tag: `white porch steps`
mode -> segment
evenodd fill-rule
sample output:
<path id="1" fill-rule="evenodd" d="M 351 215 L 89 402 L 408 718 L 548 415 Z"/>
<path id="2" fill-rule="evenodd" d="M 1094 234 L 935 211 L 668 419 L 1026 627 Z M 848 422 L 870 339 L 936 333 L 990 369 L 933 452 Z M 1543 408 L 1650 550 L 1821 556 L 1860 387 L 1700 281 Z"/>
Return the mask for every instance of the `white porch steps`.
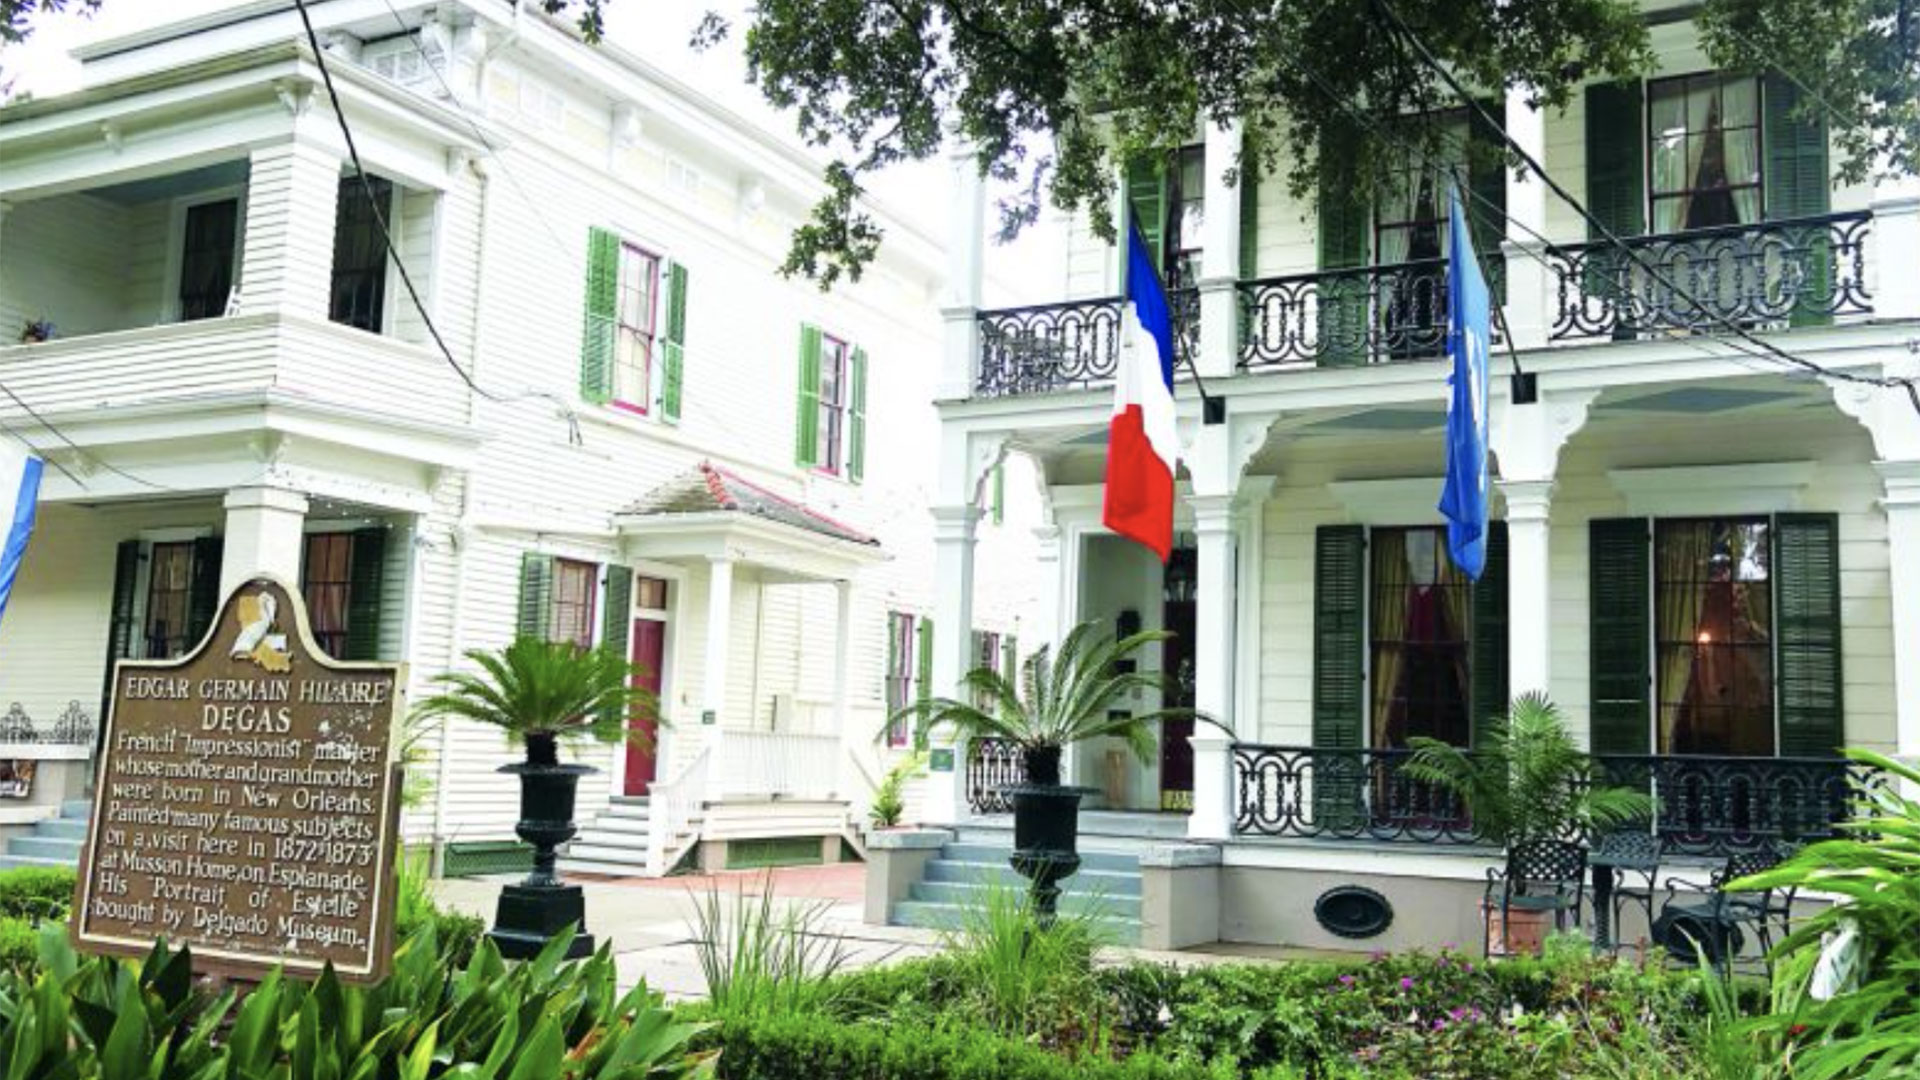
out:
<path id="1" fill-rule="evenodd" d="M 606 810 L 585 825 L 565 849 L 557 865 L 563 871 L 622 877 L 648 876 L 647 859 L 649 841 L 654 825 L 649 797 L 615 797 Z"/>
<path id="2" fill-rule="evenodd" d="M 0 854 L 0 870 L 34 866 L 60 866 L 77 867 L 86 832 L 91 806 L 89 800 L 72 800 L 62 804 L 58 816 L 35 822 L 31 834 L 12 837 L 7 841 L 4 854 Z"/>

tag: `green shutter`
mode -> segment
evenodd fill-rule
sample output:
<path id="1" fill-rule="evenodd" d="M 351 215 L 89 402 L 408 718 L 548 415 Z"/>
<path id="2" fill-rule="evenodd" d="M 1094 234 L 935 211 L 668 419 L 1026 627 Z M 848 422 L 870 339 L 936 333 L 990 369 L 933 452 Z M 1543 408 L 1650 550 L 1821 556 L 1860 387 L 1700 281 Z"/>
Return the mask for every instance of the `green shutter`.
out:
<path id="1" fill-rule="evenodd" d="M 1129 160 L 1126 172 L 1126 197 L 1129 213 L 1128 220 L 1139 228 L 1157 272 L 1165 272 L 1164 244 L 1166 231 L 1168 169 L 1164 155 L 1154 154 Z M 1122 235 L 1122 291 L 1124 295 L 1125 239 Z"/>
<path id="2" fill-rule="evenodd" d="M 1491 521 L 1486 546 L 1486 560 L 1481 577 L 1472 588 L 1471 673 L 1471 742 L 1477 746 L 1487 719 L 1506 717 L 1510 701 L 1509 662 L 1509 640 L 1508 535 L 1506 521 Z"/>
<path id="3" fill-rule="evenodd" d="M 345 655 L 341 659 L 361 661 L 378 659 L 387 530 L 381 526 L 355 530 L 351 543 Z"/>
<path id="4" fill-rule="evenodd" d="M 598 404 L 609 401 L 612 395 L 617 329 L 618 272 L 621 246 L 618 236 L 607 230 L 593 226 L 589 233 L 581 355 L 580 388 L 582 399 Z"/>
<path id="5" fill-rule="evenodd" d="M 1323 139 L 1321 149 L 1320 182 L 1317 200 L 1317 260 L 1320 271 L 1360 268 L 1367 264 L 1370 209 L 1359 181 L 1351 143 L 1338 139 Z M 1346 275 L 1324 280 L 1319 284 L 1319 350 L 1316 360 L 1320 366 L 1350 366 L 1366 362 L 1370 293 L 1364 275 Z"/>
<path id="6" fill-rule="evenodd" d="M 1239 277 L 1245 281 L 1258 278 L 1259 244 L 1259 154 L 1257 141 L 1250 135 L 1243 140 L 1240 160 L 1239 181 L 1240 227 L 1239 232 Z"/>
<path id="7" fill-rule="evenodd" d="M 141 556 L 141 542 L 135 538 L 117 544 L 109 612 L 110 618 L 100 717 L 102 730 L 111 697 L 115 664 L 119 659 L 131 658 L 134 654 L 137 628 L 134 616 L 135 588 Z"/>
<path id="8" fill-rule="evenodd" d="M 522 557 L 517 607 L 517 636 L 547 640 L 550 631 L 554 570 L 553 557 L 535 552 L 525 552 Z"/>
<path id="9" fill-rule="evenodd" d="M 848 442 L 846 454 L 847 475 L 852 482 L 859 483 L 863 479 L 866 438 L 866 393 L 868 373 L 868 359 L 864 348 L 855 347 L 851 353 L 849 377 Z"/>
<path id="10" fill-rule="evenodd" d="M 1018 673 L 1018 657 L 1017 638 L 1012 635 L 1006 635 L 1001 642 L 1001 664 L 1003 677 L 1011 684 L 1016 682 Z"/>
<path id="11" fill-rule="evenodd" d="M 1480 262 L 1493 276 L 1492 286 L 1496 292 L 1496 299 L 1504 295 L 1504 275 L 1497 273 L 1503 266 L 1502 245 L 1506 230 L 1506 188 L 1505 141 L 1502 129 L 1490 124 L 1477 111 L 1470 116 L 1468 184 L 1471 192 L 1467 207 L 1471 236 Z M 1501 101 L 1488 100 L 1480 102 L 1487 115 L 1499 117 L 1503 108 Z"/>
<path id="12" fill-rule="evenodd" d="M 991 475 L 990 510 L 990 519 L 994 525 L 1003 525 L 1005 520 L 1005 477 L 1004 464 L 997 464 L 993 469 Z"/>
<path id="13" fill-rule="evenodd" d="M 1587 205 L 1594 218 L 1619 237 L 1638 236 L 1645 231 L 1645 184 L 1643 122 L 1645 109 L 1643 84 L 1636 80 L 1591 85 L 1587 88 L 1585 121 Z M 1590 229 L 1589 240 L 1602 239 L 1597 230 Z"/>
<path id="14" fill-rule="evenodd" d="M 624 660 L 630 659 L 631 614 L 633 598 L 633 573 L 631 568 L 615 564 L 605 566 L 606 578 L 602 603 L 602 622 L 601 647 Z M 608 721 L 620 721 L 622 710 L 616 706 L 603 711 L 602 719 Z"/>
<path id="15" fill-rule="evenodd" d="M 811 469 L 819 464 L 819 396 L 822 346 L 822 332 L 817 326 L 803 324 L 801 328 L 798 371 L 798 391 L 795 454 L 796 465 Z"/>
<path id="16" fill-rule="evenodd" d="M 1313 694 L 1312 741 L 1316 749 L 1357 750 L 1363 747 L 1366 705 L 1365 680 L 1365 531 L 1360 525 L 1342 525 L 1317 528 L 1315 542 Z M 1357 755 L 1317 755 L 1313 761 L 1314 811 L 1317 822 L 1327 828 L 1351 828 L 1365 818 L 1366 770 Z"/>
<path id="17" fill-rule="evenodd" d="M 1590 716 L 1591 750 L 1601 754 L 1648 754 L 1652 712 L 1651 659 L 1652 596 L 1650 582 L 1650 537 L 1648 524 L 1643 518 L 1594 520 L 1589 525 L 1590 608 Z"/>
<path id="18" fill-rule="evenodd" d="M 675 262 L 669 264 L 666 279 L 666 326 L 662 349 L 662 369 L 660 410 L 662 419 L 673 423 L 681 417 L 688 272 L 685 265 Z"/>
<path id="19" fill-rule="evenodd" d="M 216 615 L 221 600 L 220 587 L 224 542 L 221 536 L 195 538 L 190 582 L 187 637 L 191 649 L 207 633 Z"/>
<path id="20" fill-rule="evenodd" d="M 1769 74 L 1763 81 L 1763 119 L 1765 218 L 1775 220 L 1814 217 L 1830 212 L 1830 176 L 1828 168 L 1828 134 L 1823 120 L 1817 116 L 1810 122 L 1793 115 L 1801 102 L 1801 91 L 1789 79 Z M 1834 294 L 1834 259 L 1824 229 L 1809 237 L 1804 252 L 1786 257 L 1799 259 L 1805 283 L 1799 287 L 1800 301 L 1789 320 L 1792 326 L 1825 325 L 1832 321 L 1826 312 Z"/>
<path id="21" fill-rule="evenodd" d="M 934 623 L 930 617 L 922 617 L 916 629 L 916 700 L 923 708 L 933 699 L 933 667 Z M 927 741 L 927 717 L 923 714 L 915 719 L 913 744 L 917 748 L 924 747 Z"/>
<path id="22" fill-rule="evenodd" d="M 1830 514 L 1781 514 L 1775 520 L 1772 570 L 1775 581 L 1777 682 L 1780 753 L 1785 756 L 1832 756 L 1844 741 L 1841 619 L 1838 518 Z"/>

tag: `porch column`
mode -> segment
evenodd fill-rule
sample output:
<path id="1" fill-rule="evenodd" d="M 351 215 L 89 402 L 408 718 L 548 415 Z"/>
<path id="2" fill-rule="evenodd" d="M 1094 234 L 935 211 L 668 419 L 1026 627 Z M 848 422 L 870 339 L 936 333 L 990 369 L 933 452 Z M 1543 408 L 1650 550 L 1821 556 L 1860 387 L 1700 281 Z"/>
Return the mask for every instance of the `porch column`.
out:
<path id="1" fill-rule="evenodd" d="M 277 577 L 291 588 L 297 585 L 301 565 L 304 518 L 309 506 L 305 494 L 280 487 L 254 486 L 231 489 L 224 498 L 225 518 L 221 564 L 220 595 L 223 599 L 251 577 L 262 573 Z"/>
<path id="2" fill-rule="evenodd" d="M 1236 503 L 1232 495 L 1191 496 L 1186 500 L 1194 516 L 1198 575 L 1195 617 L 1195 708 L 1203 715 L 1230 729 L 1233 722 L 1237 608 L 1235 587 Z M 1231 739 L 1219 726 L 1199 720 L 1190 739 L 1194 755 L 1193 808 L 1189 818 L 1188 837 L 1195 839 L 1227 839 L 1231 834 L 1233 815 L 1231 780 Z"/>
<path id="3" fill-rule="evenodd" d="M 1551 666 L 1550 607 L 1549 510 L 1554 484 L 1551 480 L 1503 480 L 1497 485 L 1505 500 L 1508 535 L 1508 618 L 1510 695 L 1516 697 L 1529 692 L 1548 692 Z"/>
<path id="4" fill-rule="evenodd" d="M 1060 559 L 1061 528 L 1051 524 L 1035 528 L 1036 552 L 1037 578 L 1040 583 L 1041 594 L 1032 614 L 1025 620 L 1028 653 L 1042 646 L 1052 647 L 1057 646 L 1061 631 L 1060 610 L 1062 597 Z"/>
<path id="5" fill-rule="evenodd" d="M 835 581 L 836 605 L 834 674 L 832 707 L 836 734 L 844 742 L 849 739 L 848 720 L 849 673 L 851 661 L 852 599 L 852 586 L 850 581 Z M 864 735 L 870 741 L 873 733 L 869 732 Z"/>
<path id="6" fill-rule="evenodd" d="M 1876 318 L 1891 319 L 1920 317 L 1920 276 L 1911 272 L 1905 260 L 1920 247 L 1920 177 L 1897 176 L 1876 179 L 1871 200 L 1872 222 L 1871 247 L 1878 270 L 1873 292 L 1873 305 Z"/>
<path id="7" fill-rule="evenodd" d="M 1896 752 L 1905 759 L 1920 758 L 1920 461 L 1882 462 L 1877 464 L 1887 491 L 1883 504 L 1887 516 L 1892 626 L 1893 675 L 1895 688 Z"/>
<path id="8" fill-rule="evenodd" d="M 254 150 L 251 155 L 240 278 L 240 309 L 248 313 L 274 310 L 324 321 L 330 310 L 331 276 L 341 164 L 333 152 L 297 140 Z"/>
<path id="9" fill-rule="evenodd" d="M 1238 185 L 1227 185 L 1225 175 L 1235 167 L 1242 145 L 1242 127 L 1237 119 L 1223 127 L 1209 122 L 1205 128 L 1205 215 L 1201 274 L 1198 281 L 1201 316 L 1199 350 L 1196 365 L 1204 377 L 1229 377 L 1234 371 L 1238 348 L 1238 315 L 1235 302 L 1236 285 L 1244 270 L 1240 265 L 1241 193 Z"/>
<path id="10" fill-rule="evenodd" d="M 935 697 L 954 695 L 973 661 L 971 644 L 973 579 L 976 529 L 981 512 L 976 505 L 937 506 L 931 510 L 935 523 L 935 589 L 933 637 L 932 692 Z M 953 824 L 965 816 L 966 740 L 943 728 L 932 735 L 933 749 L 953 752 L 950 771 L 930 771 L 922 815 L 928 824 Z"/>
<path id="11" fill-rule="evenodd" d="M 937 395 L 940 400 L 961 400 L 972 394 L 979 348 L 978 313 L 982 301 L 984 266 L 985 199 L 984 184 L 974 144 L 950 132 L 947 155 L 953 181 L 953 202 L 950 210 L 946 284 L 941 310 L 944 326 L 942 366 Z"/>
<path id="12" fill-rule="evenodd" d="M 1516 349 L 1544 348 L 1553 323 L 1552 302 L 1555 288 L 1544 262 L 1544 246 L 1535 234 L 1544 234 L 1547 198 L 1546 184 L 1523 168 L 1506 172 L 1506 236 L 1501 253 L 1505 259 L 1506 287 L 1506 321 Z M 1534 93 L 1530 86 L 1518 85 L 1508 89 L 1504 113 L 1506 135 L 1538 161 L 1546 161 L 1544 113 L 1528 101 Z M 1491 213 L 1487 207 L 1469 204 L 1469 215 Z M 1489 262 L 1495 253 L 1489 251 L 1481 256 Z"/>
<path id="13" fill-rule="evenodd" d="M 710 763 L 717 776 L 725 724 L 731 630 L 732 588 L 736 560 L 727 555 L 709 558 L 709 570 L 705 652 L 701 702 L 701 725 L 707 728 L 706 741 L 712 755 Z"/>

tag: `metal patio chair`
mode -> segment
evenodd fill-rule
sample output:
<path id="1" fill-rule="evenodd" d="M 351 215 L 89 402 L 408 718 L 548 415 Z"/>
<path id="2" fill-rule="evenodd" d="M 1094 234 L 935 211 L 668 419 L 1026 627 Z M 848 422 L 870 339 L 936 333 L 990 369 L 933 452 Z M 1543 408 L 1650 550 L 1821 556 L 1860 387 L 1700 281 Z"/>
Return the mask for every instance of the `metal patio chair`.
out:
<path id="1" fill-rule="evenodd" d="M 1690 963 L 1703 958 L 1729 974 L 1750 930 L 1756 938 L 1763 960 L 1770 952 L 1777 935 L 1783 938 L 1791 931 L 1792 906 L 1796 889 L 1731 890 L 1726 887 L 1737 880 L 1775 867 L 1791 853 L 1783 848 L 1768 847 L 1729 856 L 1704 884 L 1674 877 L 1666 883 L 1667 898 L 1655 927 L 1654 939 L 1676 959 Z"/>
<path id="2" fill-rule="evenodd" d="M 1487 955 L 1493 955 L 1492 914 L 1497 910 L 1500 916 L 1500 954 L 1510 954 L 1511 925 L 1513 912 L 1551 913 L 1556 931 L 1580 926 L 1587 871 L 1587 850 L 1578 843 L 1561 840 L 1538 840 L 1517 844 L 1508 851 L 1505 868 L 1489 868 L 1484 900 L 1489 926 L 1483 944 Z"/>

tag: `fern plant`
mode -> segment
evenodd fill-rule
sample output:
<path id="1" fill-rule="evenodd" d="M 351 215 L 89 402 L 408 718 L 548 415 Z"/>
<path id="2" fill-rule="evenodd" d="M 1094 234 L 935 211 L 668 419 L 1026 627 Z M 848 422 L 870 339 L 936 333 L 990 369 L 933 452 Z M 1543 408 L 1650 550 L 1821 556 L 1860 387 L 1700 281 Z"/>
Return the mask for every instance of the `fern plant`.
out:
<path id="1" fill-rule="evenodd" d="M 1508 717 L 1491 719 L 1481 730 L 1478 746 L 1468 749 L 1423 736 L 1408 740 L 1413 753 L 1400 771 L 1414 781 L 1436 784 L 1461 798 L 1481 835 L 1508 848 L 1531 841 L 1558 839 L 1619 828 L 1649 817 L 1653 805 L 1646 794 L 1629 788 L 1605 786 L 1592 758 L 1574 742 L 1556 706 L 1544 694 L 1530 693 L 1513 700 Z"/>

